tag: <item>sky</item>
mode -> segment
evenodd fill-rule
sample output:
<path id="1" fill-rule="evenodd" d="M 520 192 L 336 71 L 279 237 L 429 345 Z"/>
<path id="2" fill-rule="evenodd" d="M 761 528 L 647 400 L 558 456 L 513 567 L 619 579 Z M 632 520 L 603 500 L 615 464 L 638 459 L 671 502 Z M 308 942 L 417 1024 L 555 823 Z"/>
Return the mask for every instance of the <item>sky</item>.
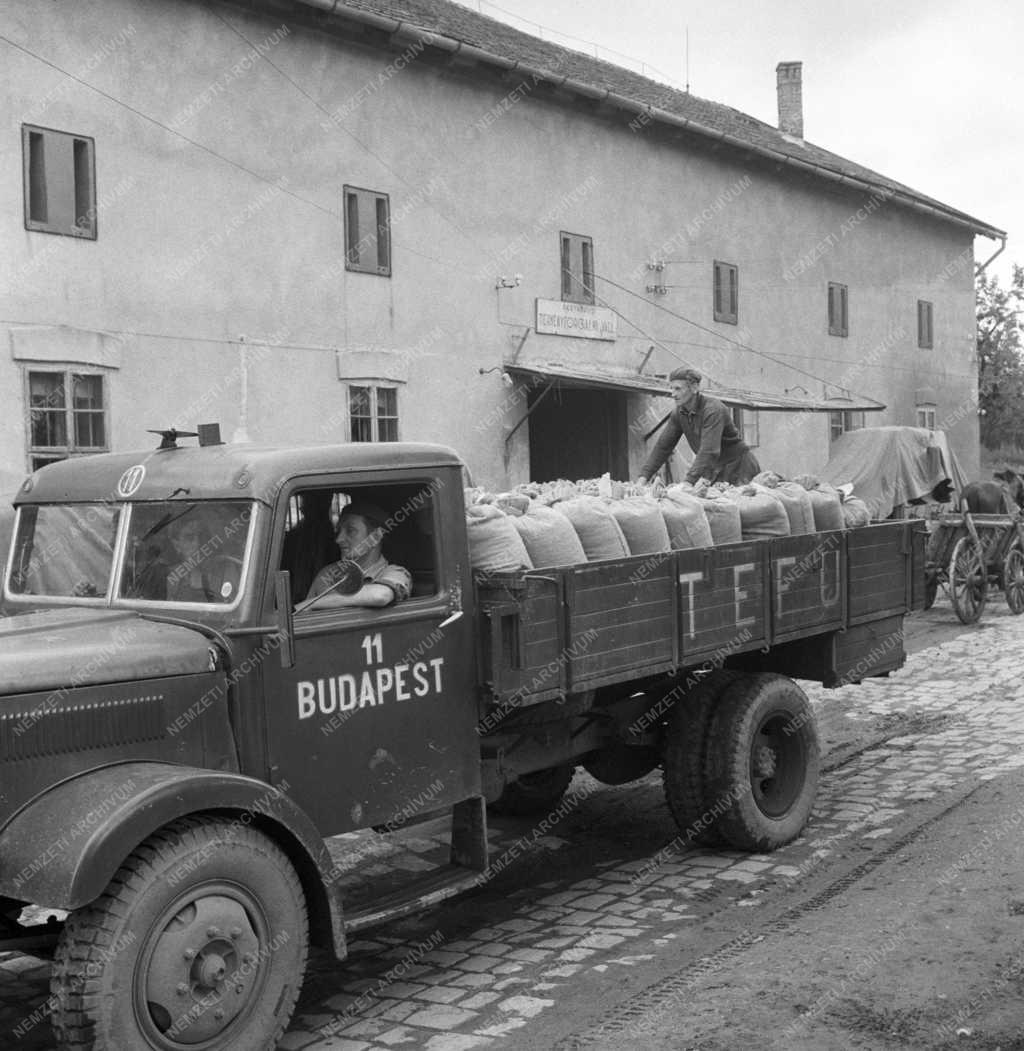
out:
<path id="1" fill-rule="evenodd" d="M 853 0 L 828 4 L 817 0 L 717 0 L 713 3 L 676 0 L 534 0 L 460 0 L 465 6 L 560 44 L 593 54 L 636 70 L 646 62 L 648 75 L 683 87 L 687 79 L 687 30 L 690 92 L 777 125 L 775 66 L 781 61 L 803 61 L 804 132 L 806 140 L 866 166 L 1008 233 L 1006 249 L 987 270 L 1007 286 L 1012 261 L 1024 266 L 1024 66 L 1024 6 L 1016 0 Z M 975 242 L 975 261 L 982 263 L 998 250 L 1000 242 L 978 237 Z"/>

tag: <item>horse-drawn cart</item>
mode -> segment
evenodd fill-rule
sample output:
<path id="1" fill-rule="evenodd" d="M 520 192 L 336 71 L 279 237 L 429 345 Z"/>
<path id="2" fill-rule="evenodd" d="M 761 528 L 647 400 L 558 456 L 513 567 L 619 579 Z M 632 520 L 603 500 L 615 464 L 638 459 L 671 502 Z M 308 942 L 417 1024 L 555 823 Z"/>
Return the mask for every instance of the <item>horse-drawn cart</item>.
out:
<path id="1" fill-rule="evenodd" d="M 927 553 L 925 610 L 932 607 L 940 585 L 947 587 L 954 610 L 962 623 L 969 624 L 978 621 L 985 606 L 990 584 L 1001 588 L 1011 611 L 1015 614 L 1024 613 L 1024 525 L 1021 514 L 975 514 L 966 511 L 942 514 L 929 522 L 930 534 Z"/>

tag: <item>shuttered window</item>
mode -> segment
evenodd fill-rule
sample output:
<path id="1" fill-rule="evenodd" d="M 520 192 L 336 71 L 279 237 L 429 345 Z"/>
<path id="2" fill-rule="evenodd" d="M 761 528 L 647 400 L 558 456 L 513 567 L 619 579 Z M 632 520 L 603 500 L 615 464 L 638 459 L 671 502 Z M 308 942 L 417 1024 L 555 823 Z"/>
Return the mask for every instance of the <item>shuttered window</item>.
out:
<path id="1" fill-rule="evenodd" d="M 94 152 L 94 142 L 92 138 L 29 125 L 22 125 L 25 227 L 30 230 L 96 240 L 97 233 Z"/>
<path id="2" fill-rule="evenodd" d="M 382 276 L 391 276 L 390 221 L 389 200 L 386 194 L 350 186 L 344 186 L 344 212 L 346 259 L 346 270 L 376 274 Z"/>
<path id="3" fill-rule="evenodd" d="M 734 324 L 738 324 L 738 266 L 728 263 L 715 261 L 713 265 L 713 315 L 715 321 Z"/>
<path id="4" fill-rule="evenodd" d="M 924 349 L 933 349 L 933 305 L 930 301 L 917 300 L 918 335 L 918 347 Z"/>
<path id="5" fill-rule="evenodd" d="M 561 232 L 560 239 L 561 298 L 564 302 L 595 304 L 594 283 L 593 242 L 589 236 Z"/>
<path id="6" fill-rule="evenodd" d="M 848 336 L 848 287 L 844 284 L 829 282 L 828 287 L 828 324 L 829 334 L 842 337 Z"/>

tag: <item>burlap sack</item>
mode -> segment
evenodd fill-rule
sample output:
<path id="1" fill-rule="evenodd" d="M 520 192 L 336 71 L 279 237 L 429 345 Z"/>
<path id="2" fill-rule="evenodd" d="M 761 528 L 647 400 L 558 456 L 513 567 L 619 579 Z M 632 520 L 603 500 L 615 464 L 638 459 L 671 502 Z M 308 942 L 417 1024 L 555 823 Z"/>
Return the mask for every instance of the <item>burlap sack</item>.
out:
<path id="1" fill-rule="evenodd" d="M 813 507 L 809 493 L 804 487 L 793 482 L 780 482 L 770 490 L 783 504 L 789 519 L 790 535 L 805 535 L 815 532 L 816 528 Z"/>
<path id="2" fill-rule="evenodd" d="M 670 545 L 673 550 L 683 550 L 713 546 L 714 541 L 703 501 L 689 493 L 666 491 L 659 504 L 669 537 Z"/>
<path id="3" fill-rule="evenodd" d="M 626 499 L 615 499 L 608 502 L 609 509 L 622 530 L 632 556 L 663 553 L 671 550 L 668 532 L 658 504 L 653 500 L 642 497 L 631 497 Z"/>
<path id="4" fill-rule="evenodd" d="M 789 518 L 781 501 L 770 490 L 748 486 L 733 490 L 728 499 L 739 507 L 742 536 L 743 540 L 789 536 Z"/>
<path id="5" fill-rule="evenodd" d="M 714 546 L 742 541 L 743 537 L 740 511 L 737 504 L 727 499 L 717 496 L 710 498 L 699 498 L 704 509 Z"/>
<path id="6" fill-rule="evenodd" d="M 851 496 L 842 501 L 842 511 L 846 528 L 852 528 L 869 525 L 870 521 L 870 512 L 866 504 L 858 498 Z"/>
<path id="7" fill-rule="evenodd" d="M 523 516 L 511 518 L 512 523 L 522 540 L 534 567 L 548 567 L 576 565 L 587 561 L 587 555 L 574 527 L 567 517 L 550 507 L 534 503 Z"/>
<path id="8" fill-rule="evenodd" d="M 532 563 L 523 542 L 510 517 L 493 504 L 478 504 L 466 508 L 466 521 L 471 563 L 474 569 L 489 572 L 513 572 L 526 568 L 532 568 Z"/>
<path id="9" fill-rule="evenodd" d="M 556 503 L 553 510 L 564 515 L 572 524 L 583 547 L 589 561 L 596 561 L 630 556 L 630 549 L 621 528 L 604 500 L 598 497 L 581 496 Z"/>
<path id="10" fill-rule="evenodd" d="M 816 531 L 827 531 L 843 529 L 846 525 L 842 506 L 841 497 L 837 490 L 827 485 L 821 485 L 808 491 L 814 517 Z"/>

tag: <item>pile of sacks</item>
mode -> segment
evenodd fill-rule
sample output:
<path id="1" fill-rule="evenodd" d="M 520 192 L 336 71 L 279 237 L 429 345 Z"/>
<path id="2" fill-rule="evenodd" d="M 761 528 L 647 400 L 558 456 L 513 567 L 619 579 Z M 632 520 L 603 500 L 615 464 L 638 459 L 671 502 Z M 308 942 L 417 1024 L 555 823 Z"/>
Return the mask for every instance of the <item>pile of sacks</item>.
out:
<path id="1" fill-rule="evenodd" d="M 799 535 L 866 525 L 871 519 L 866 504 L 806 474 L 788 482 L 773 472 L 762 472 L 749 485 L 740 486 L 679 483 L 665 487 L 660 481 L 641 487 L 604 478 L 574 482 L 523 483 L 510 492 L 493 494 L 480 489 L 466 489 L 466 514 L 472 566 L 484 572 L 514 572 L 525 568 L 550 567 L 713 546 L 752 539 Z"/>

